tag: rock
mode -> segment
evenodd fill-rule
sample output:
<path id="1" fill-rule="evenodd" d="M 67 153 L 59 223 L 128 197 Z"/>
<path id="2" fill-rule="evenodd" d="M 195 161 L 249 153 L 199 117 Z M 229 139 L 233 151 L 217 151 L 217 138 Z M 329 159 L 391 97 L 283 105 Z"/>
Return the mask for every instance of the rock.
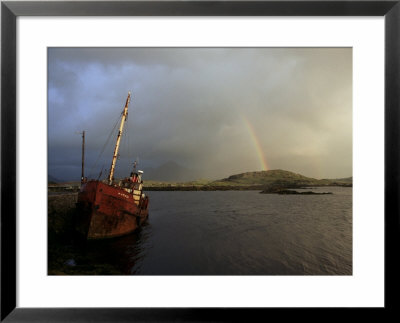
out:
<path id="1" fill-rule="evenodd" d="M 309 191 L 301 192 L 293 190 L 286 189 L 272 188 L 271 189 L 267 189 L 260 192 L 262 194 L 271 194 L 290 195 L 319 195 L 334 194 L 331 192 L 315 192 Z"/>

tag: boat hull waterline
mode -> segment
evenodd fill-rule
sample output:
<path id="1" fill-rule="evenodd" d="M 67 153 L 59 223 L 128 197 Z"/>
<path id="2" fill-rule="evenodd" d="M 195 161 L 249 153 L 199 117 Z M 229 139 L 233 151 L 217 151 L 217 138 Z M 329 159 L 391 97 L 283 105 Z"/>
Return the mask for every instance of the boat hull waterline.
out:
<path id="1" fill-rule="evenodd" d="M 100 181 L 92 180 L 83 185 L 78 195 L 77 207 L 78 215 L 75 226 L 78 234 L 87 239 L 98 239 L 111 238 L 126 235 L 133 232 L 137 229 L 147 220 L 148 214 L 148 209 L 146 201 L 141 199 L 135 201 L 134 195 L 127 192 L 124 188 L 114 185 L 109 185 Z"/>

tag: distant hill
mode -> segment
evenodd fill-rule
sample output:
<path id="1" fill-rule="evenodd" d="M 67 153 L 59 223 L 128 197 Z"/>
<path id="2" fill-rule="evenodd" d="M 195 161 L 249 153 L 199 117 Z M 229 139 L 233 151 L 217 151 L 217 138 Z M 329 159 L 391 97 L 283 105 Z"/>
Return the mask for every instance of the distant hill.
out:
<path id="1" fill-rule="evenodd" d="M 59 179 L 51 175 L 48 175 L 48 182 L 51 183 L 57 183 L 61 182 Z"/>
<path id="2" fill-rule="evenodd" d="M 353 178 L 352 177 L 348 177 L 346 178 L 342 178 L 330 180 L 330 181 L 334 181 L 347 183 L 351 183 L 353 182 Z"/>
<path id="3" fill-rule="evenodd" d="M 294 188 L 332 186 L 339 186 L 352 187 L 352 177 L 340 179 L 316 179 L 304 176 L 303 175 L 283 170 L 269 170 L 267 171 L 259 171 L 249 172 L 233 175 L 223 179 L 214 181 L 204 179 L 184 182 L 172 181 L 145 181 L 145 186 L 146 190 L 201 190 L 209 191 L 218 190 L 267 190 L 268 192 L 279 193 L 285 192 L 289 189 Z"/>
<path id="4" fill-rule="evenodd" d="M 294 187 L 305 186 L 314 186 L 337 185 L 350 185 L 352 182 L 352 177 L 344 179 L 324 179 L 320 180 L 304 176 L 303 175 L 284 170 L 275 170 L 261 171 L 249 172 L 233 175 L 223 179 L 211 182 L 210 185 L 264 185 L 269 186 L 273 185 L 285 187 L 296 186 Z"/>

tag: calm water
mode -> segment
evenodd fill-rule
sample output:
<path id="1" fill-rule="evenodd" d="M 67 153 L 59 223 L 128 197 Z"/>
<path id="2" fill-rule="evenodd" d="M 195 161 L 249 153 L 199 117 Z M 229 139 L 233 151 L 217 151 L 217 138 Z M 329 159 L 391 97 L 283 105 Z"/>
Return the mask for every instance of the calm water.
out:
<path id="1" fill-rule="evenodd" d="M 331 187 L 312 189 L 317 192 L 332 192 L 332 195 L 287 195 L 261 194 L 257 191 L 177 192 L 148 192 L 150 199 L 150 213 L 148 223 L 138 232 L 129 236 L 112 240 L 91 242 L 87 250 L 96 261 L 109 263 L 120 268 L 124 274 L 155 275 L 352 275 L 352 188 Z"/>

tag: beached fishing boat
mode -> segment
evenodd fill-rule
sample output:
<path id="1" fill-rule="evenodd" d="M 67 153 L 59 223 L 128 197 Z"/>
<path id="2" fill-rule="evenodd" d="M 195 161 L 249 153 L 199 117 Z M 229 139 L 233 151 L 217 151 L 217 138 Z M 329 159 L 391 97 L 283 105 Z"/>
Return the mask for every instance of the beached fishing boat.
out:
<path id="1" fill-rule="evenodd" d="M 129 92 L 122 115 L 111 164 L 110 170 L 107 178 L 103 180 L 87 180 L 84 176 L 84 134 L 83 132 L 82 151 L 82 166 L 81 187 L 76 205 L 77 209 L 76 215 L 75 226 L 76 232 L 82 237 L 86 239 L 100 239 L 120 236 L 128 234 L 136 230 L 148 218 L 148 209 L 149 199 L 143 192 L 143 188 L 142 171 L 136 171 L 136 161 L 130 176 L 120 180 L 114 180 L 114 172 L 118 154 L 121 138 L 128 113 L 128 108 L 130 101 L 130 92 Z"/>

